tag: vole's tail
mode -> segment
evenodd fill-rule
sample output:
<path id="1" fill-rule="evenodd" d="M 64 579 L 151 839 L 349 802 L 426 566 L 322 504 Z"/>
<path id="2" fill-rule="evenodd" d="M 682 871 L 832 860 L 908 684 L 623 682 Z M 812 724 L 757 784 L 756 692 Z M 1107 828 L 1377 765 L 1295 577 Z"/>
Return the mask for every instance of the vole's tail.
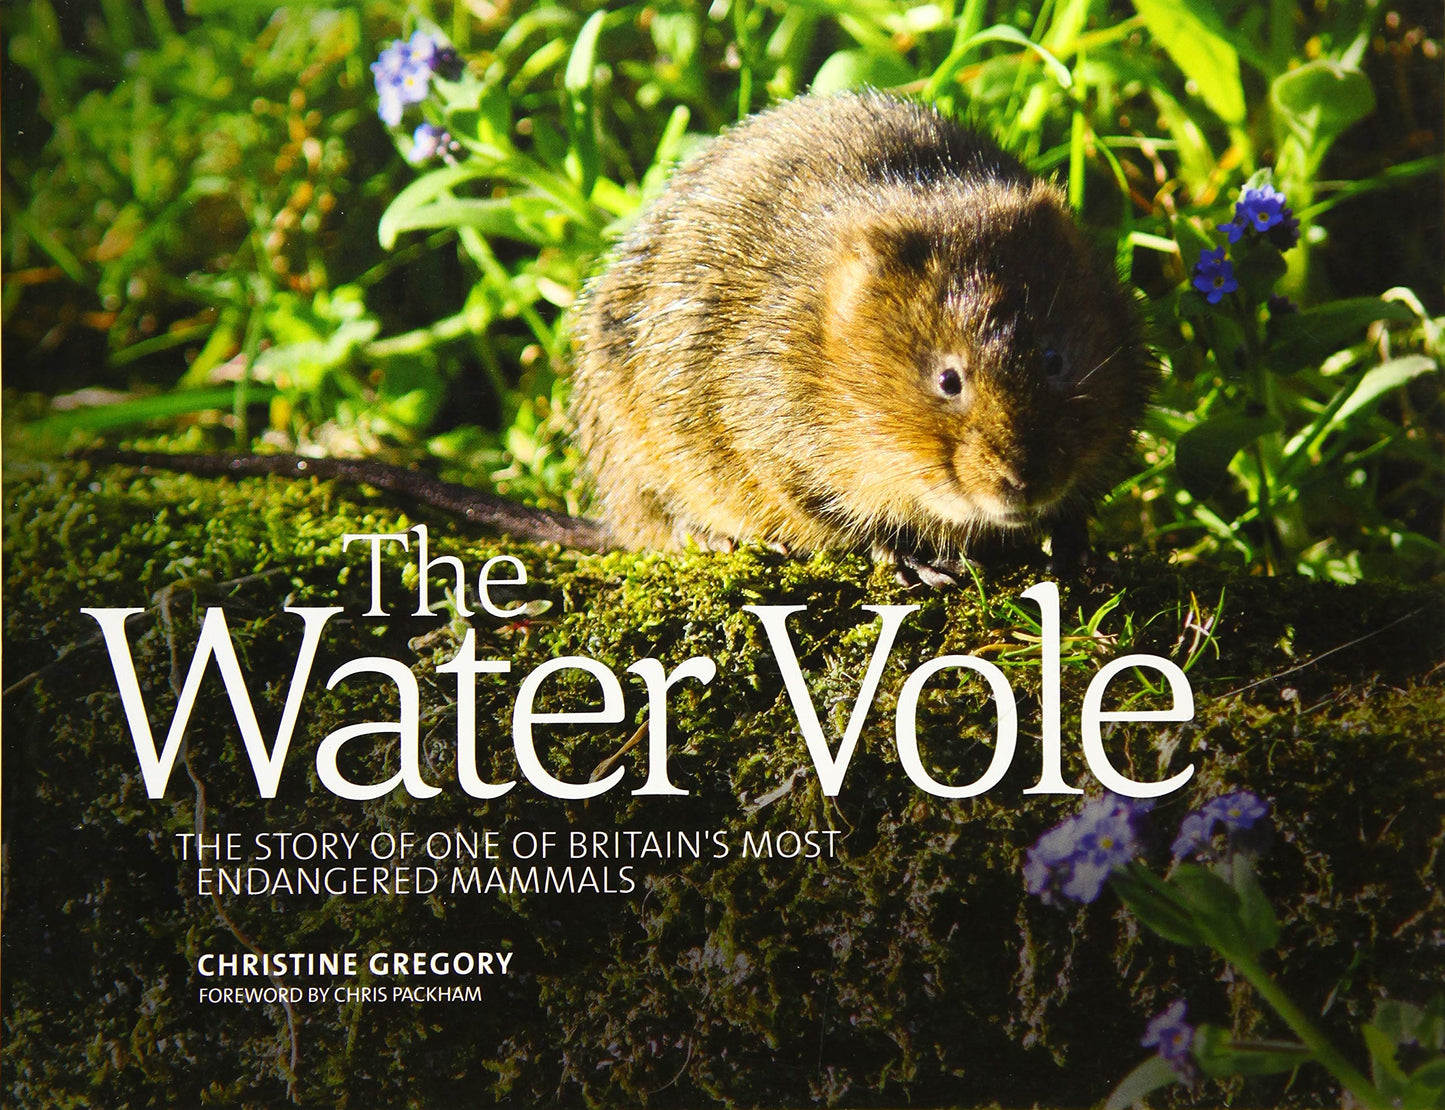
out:
<path id="1" fill-rule="evenodd" d="M 528 540 L 594 550 L 605 550 L 613 546 L 603 525 L 592 520 L 525 506 L 496 495 L 437 478 L 424 472 L 370 460 L 334 458 L 311 458 L 286 454 L 250 454 L 236 455 L 152 452 L 98 449 L 79 453 L 77 457 L 106 464 L 170 470 L 202 476 L 233 477 L 278 475 L 294 478 L 314 477 L 370 486 L 458 516 L 489 531 Z"/>

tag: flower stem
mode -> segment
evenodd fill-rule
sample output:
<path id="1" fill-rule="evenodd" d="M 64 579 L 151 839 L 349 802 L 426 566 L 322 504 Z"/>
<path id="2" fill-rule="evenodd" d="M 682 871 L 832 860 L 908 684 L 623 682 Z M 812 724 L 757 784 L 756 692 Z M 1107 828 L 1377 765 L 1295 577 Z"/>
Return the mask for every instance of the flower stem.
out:
<path id="1" fill-rule="evenodd" d="M 1279 573 L 1284 555 L 1279 530 L 1274 473 L 1279 451 L 1278 432 L 1270 431 L 1253 440 L 1252 451 L 1257 474 L 1255 493 L 1259 524 L 1263 535 L 1266 572 L 1270 575 Z M 1268 417 L 1278 419 L 1278 405 L 1269 371 L 1261 364 L 1259 348 L 1263 340 L 1255 330 L 1251 330 L 1249 343 L 1249 390 L 1253 402 Z"/>
<path id="2" fill-rule="evenodd" d="M 1384 1108 L 1389 1103 L 1366 1077 L 1353 1066 L 1295 1005 L 1282 989 L 1250 955 L 1221 948 L 1220 953 L 1238 969 L 1262 997 L 1279 1015 L 1309 1050 L 1315 1060 L 1329 1071 L 1355 1098 L 1363 1107 Z"/>
<path id="3" fill-rule="evenodd" d="M 1186 901 L 1181 901 L 1176 890 L 1146 867 L 1135 865 L 1129 872 L 1192 918 L 1204 943 L 1236 968 L 1292 1030 L 1315 1061 L 1328 1070 L 1355 1098 L 1359 1104 L 1372 1110 L 1384 1110 L 1390 1103 L 1362 1073 L 1358 1071 L 1305 1015 L 1248 951 L 1238 949 L 1226 939 Z"/>

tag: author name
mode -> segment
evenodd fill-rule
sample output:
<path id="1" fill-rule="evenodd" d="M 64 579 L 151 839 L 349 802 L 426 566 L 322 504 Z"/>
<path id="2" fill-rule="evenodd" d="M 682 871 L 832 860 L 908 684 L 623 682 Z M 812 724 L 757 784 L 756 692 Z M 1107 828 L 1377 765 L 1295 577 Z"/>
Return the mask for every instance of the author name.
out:
<path id="1" fill-rule="evenodd" d="M 359 952 L 203 953 L 195 963 L 197 974 L 204 978 L 284 977 L 301 978 L 352 976 L 359 974 L 362 965 L 374 976 L 392 977 L 508 975 L 513 953 L 497 951 L 430 952 L 422 951 L 390 951 L 378 950 L 365 957 Z"/>

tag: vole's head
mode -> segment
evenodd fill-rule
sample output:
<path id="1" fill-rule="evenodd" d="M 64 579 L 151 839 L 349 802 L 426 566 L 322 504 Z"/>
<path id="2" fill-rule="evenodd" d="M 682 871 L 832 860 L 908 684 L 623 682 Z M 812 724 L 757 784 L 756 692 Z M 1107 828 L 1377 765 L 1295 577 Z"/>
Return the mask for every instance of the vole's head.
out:
<path id="1" fill-rule="evenodd" d="M 1030 526 L 1097 496 L 1112 464 L 1125 452 L 1147 397 L 1153 374 L 1128 295 L 1082 239 L 1057 188 L 1040 183 L 989 183 L 913 194 L 903 203 L 874 211 L 851 232 L 825 292 L 824 359 L 849 428 L 845 439 L 867 440 L 866 456 L 883 462 L 884 477 L 866 482 L 861 497 L 879 502 L 858 511 L 898 519 L 921 512 L 938 532 Z"/>

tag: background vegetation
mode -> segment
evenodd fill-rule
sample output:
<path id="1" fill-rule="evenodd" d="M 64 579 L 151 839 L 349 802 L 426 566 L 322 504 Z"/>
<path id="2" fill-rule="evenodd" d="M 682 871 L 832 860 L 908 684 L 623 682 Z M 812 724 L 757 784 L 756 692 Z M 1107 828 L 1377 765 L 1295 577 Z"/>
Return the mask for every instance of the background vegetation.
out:
<path id="1" fill-rule="evenodd" d="M 802 3 L 675 0 L 603 8 L 516 2 L 321 5 L 107 0 L 95 7 L 32 0 L 5 7 L 4 325 L 9 424 L 37 451 L 101 434 L 164 435 L 171 446 L 253 448 L 259 443 L 414 460 L 548 504 L 586 508 L 565 412 L 568 307 L 623 225 L 697 142 L 777 97 L 867 84 L 925 98 L 997 134 L 1041 172 L 1057 176 L 1117 264 L 1143 291 L 1166 374 L 1134 474 L 1106 507 L 1104 533 L 1159 549 L 1334 579 L 1428 575 L 1443 566 L 1445 435 L 1441 398 L 1442 117 L 1441 14 L 1436 4 L 1058 0 L 808 0 Z M 1297 247 L 1240 261 L 1241 290 L 1211 307 L 1187 280 L 1201 250 L 1220 244 L 1240 185 L 1266 167 L 1301 223 Z M 420 28 L 454 45 L 465 65 L 392 130 L 380 123 L 369 64 L 391 40 Z M 423 117 L 451 133 L 455 155 L 412 168 L 398 155 Z"/>

